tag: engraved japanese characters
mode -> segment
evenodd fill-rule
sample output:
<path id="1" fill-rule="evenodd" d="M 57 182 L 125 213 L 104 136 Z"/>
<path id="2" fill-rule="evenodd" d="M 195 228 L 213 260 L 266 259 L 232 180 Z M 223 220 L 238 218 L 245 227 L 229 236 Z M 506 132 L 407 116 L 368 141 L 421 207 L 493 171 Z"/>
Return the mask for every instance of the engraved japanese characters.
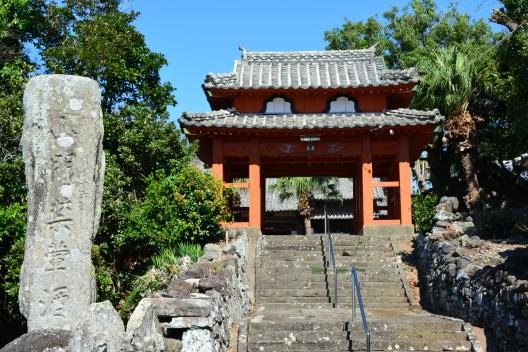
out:
<path id="1" fill-rule="evenodd" d="M 25 116 L 22 142 L 28 190 L 28 218 L 24 260 L 21 273 L 21 285 L 19 295 L 20 309 L 28 320 L 28 330 L 51 328 L 71 330 L 74 323 L 95 299 L 95 284 L 91 260 L 91 247 L 99 222 L 104 170 L 104 155 L 102 149 L 103 126 L 99 85 L 89 78 L 63 75 L 46 75 L 32 78 L 26 88 L 24 96 L 24 112 Z"/>

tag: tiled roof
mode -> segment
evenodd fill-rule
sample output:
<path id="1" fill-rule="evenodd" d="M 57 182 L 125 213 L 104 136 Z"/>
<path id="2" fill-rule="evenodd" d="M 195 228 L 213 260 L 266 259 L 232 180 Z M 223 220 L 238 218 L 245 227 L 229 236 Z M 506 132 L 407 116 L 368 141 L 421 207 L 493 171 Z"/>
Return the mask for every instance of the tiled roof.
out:
<path id="1" fill-rule="evenodd" d="M 355 128 L 368 127 L 429 125 L 438 123 L 445 120 L 438 110 L 426 111 L 400 108 L 383 112 L 365 113 L 340 113 L 300 114 L 246 114 L 223 110 L 196 114 L 184 113 L 179 121 L 181 126 L 187 127 L 191 126 L 221 128 L 297 129 Z"/>
<path id="2" fill-rule="evenodd" d="M 206 77 L 204 85 L 205 89 L 261 89 L 272 88 L 276 89 L 303 88 L 349 88 L 383 86 L 389 86 L 419 82 L 419 75 L 414 68 L 403 70 L 387 70 L 383 57 L 375 55 L 375 49 L 364 49 L 362 50 L 311 51 L 283 52 L 252 52 L 244 51 L 241 60 L 236 60 L 234 72 L 219 74 L 210 73 Z"/>

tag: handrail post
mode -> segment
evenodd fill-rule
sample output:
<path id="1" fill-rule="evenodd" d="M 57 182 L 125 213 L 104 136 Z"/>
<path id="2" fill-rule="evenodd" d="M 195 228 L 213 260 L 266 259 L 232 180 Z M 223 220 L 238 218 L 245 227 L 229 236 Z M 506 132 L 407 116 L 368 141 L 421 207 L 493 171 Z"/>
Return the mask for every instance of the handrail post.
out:
<path id="1" fill-rule="evenodd" d="M 354 276 L 353 272 L 354 268 L 352 268 L 351 273 L 351 278 L 352 296 L 352 320 L 355 324 L 356 320 L 356 304 L 355 289 L 356 289 L 355 285 Z"/>
<path id="2" fill-rule="evenodd" d="M 337 282 L 337 270 L 334 251 L 333 242 L 331 234 L 329 228 L 328 216 L 326 204 L 326 200 L 324 203 L 324 222 L 325 234 L 327 237 L 328 262 L 329 264 L 330 258 L 332 261 L 332 265 L 334 276 L 334 300 L 333 307 L 336 308 L 338 303 L 337 298 L 337 291 L 338 287 Z"/>
<path id="3" fill-rule="evenodd" d="M 367 352 L 370 352 L 371 348 L 371 338 L 366 317 L 360 286 L 359 280 L 357 274 L 356 268 L 352 267 L 351 271 L 352 277 L 352 299 L 353 303 L 352 314 L 352 321 L 355 322 L 355 293 L 357 293 L 357 296 L 361 315 L 363 327 L 365 333 L 366 339 L 366 348 Z"/>

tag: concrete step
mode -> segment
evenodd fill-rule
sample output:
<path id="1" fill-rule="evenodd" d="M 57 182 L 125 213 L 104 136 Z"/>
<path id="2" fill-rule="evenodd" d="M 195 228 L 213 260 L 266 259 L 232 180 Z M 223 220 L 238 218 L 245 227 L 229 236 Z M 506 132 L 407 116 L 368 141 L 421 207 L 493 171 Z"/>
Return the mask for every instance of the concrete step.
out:
<path id="1" fill-rule="evenodd" d="M 290 289 L 301 288 L 333 288 L 333 275 L 329 280 L 321 282 L 322 281 L 311 281 L 310 279 L 304 280 L 298 280 L 284 281 L 272 279 L 268 280 L 261 280 L 261 287 L 264 288 Z M 361 282 L 361 290 L 398 290 L 403 288 L 403 284 L 396 284 L 392 283 L 388 284 L 384 282 Z M 338 289 L 351 289 L 352 285 L 352 281 L 339 280 L 343 277 L 338 276 Z"/>
<path id="2" fill-rule="evenodd" d="M 322 252 L 321 245 L 322 244 L 311 244 L 313 245 L 305 244 L 283 244 L 277 243 L 279 244 L 265 244 L 263 248 L 265 249 L 263 250 L 279 250 L 283 251 L 286 250 L 291 251 L 306 252 L 315 251 Z"/>
<path id="3" fill-rule="evenodd" d="M 261 287 L 260 292 L 261 297 L 314 297 L 327 296 L 334 297 L 334 292 L 333 287 L 329 289 L 323 288 L 313 288 L 291 289 L 286 288 L 282 289 Z M 361 293 L 364 299 L 379 297 L 398 298 L 405 297 L 405 293 L 402 289 L 398 290 L 392 290 L 388 289 L 380 290 L 370 289 L 368 290 L 362 290 Z M 351 288 L 344 288 L 340 290 L 338 286 L 337 293 L 339 297 L 351 297 L 352 293 Z"/>
<path id="4" fill-rule="evenodd" d="M 332 235 L 332 239 L 334 243 L 365 243 L 363 242 L 372 243 L 390 243 L 390 239 L 381 237 L 373 236 L 368 236 Z M 326 242 L 328 237 L 324 236 L 315 236 L 311 238 L 304 236 L 266 236 L 266 234 L 263 238 L 266 243 L 273 242 L 277 242 L 282 243 L 287 242 L 291 242 L 312 243 L 321 241 Z"/>
<path id="5" fill-rule="evenodd" d="M 320 250 L 316 251 L 277 250 L 265 249 L 262 253 L 262 260 L 271 259 L 288 259 L 292 258 L 295 259 L 299 258 L 308 257 L 328 256 L 329 252 Z M 371 257 L 390 256 L 394 257 L 393 251 L 389 249 L 381 250 L 377 250 L 367 251 L 363 248 L 358 248 L 354 250 L 344 251 L 339 251 L 335 250 L 334 253 L 335 256 L 340 258 L 353 257 Z"/>
<path id="6" fill-rule="evenodd" d="M 319 320 L 297 319 L 295 321 L 289 320 L 266 321 L 266 320 L 251 321 L 251 331 L 255 332 L 275 330 L 276 331 L 322 331 L 331 330 L 362 331 L 362 322 L 350 323 L 350 320 L 328 319 Z M 397 328 L 399 332 L 407 332 L 428 330 L 442 333 L 447 332 L 461 331 L 462 327 L 462 322 L 444 319 L 439 319 L 434 316 L 424 316 L 411 319 L 383 319 L 369 320 L 369 327 L 370 331 L 382 331 L 389 332 Z"/>
<path id="7" fill-rule="evenodd" d="M 357 269 L 397 269 L 397 266 L 395 262 L 389 262 L 383 259 L 379 259 L 381 260 L 367 262 L 363 261 L 355 260 L 348 260 L 345 262 L 338 262 L 336 259 L 336 267 L 341 268 L 345 268 L 350 271 L 353 265 Z M 321 268 L 321 269 L 325 267 L 325 263 L 321 260 L 322 261 L 302 261 L 298 262 L 282 261 L 278 262 L 274 261 L 267 262 L 263 262 L 261 266 L 261 270 L 273 268 Z M 334 266 L 330 265 L 328 268 L 328 271 L 332 271 Z"/>
<path id="8" fill-rule="evenodd" d="M 268 303 L 326 303 L 330 302 L 331 304 L 334 300 L 334 297 L 329 297 L 325 295 L 314 295 L 310 296 L 261 296 L 260 300 L 263 304 Z M 363 297 L 363 301 L 366 307 L 372 303 L 373 304 L 383 303 L 390 304 L 408 304 L 407 297 Z M 352 302 L 351 297 L 338 297 L 338 303 L 342 305 L 346 303 Z"/>
<path id="9" fill-rule="evenodd" d="M 326 238 L 308 238 L 301 236 L 265 236 L 259 271 L 260 292 L 256 318 L 250 322 L 249 329 L 248 351 L 255 352 L 267 351 L 280 352 L 365 351 L 366 347 L 364 332 L 357 305 L 358 322 L 351 324 L 348 320 L 351 314 L 352 298 L 351 267 L 355 266 L 358 270 L 366 312 L 372 339 L 372 351 L 419 351 L 470 350 L 471 346 L 460 322 L 442 319 L 425 313 L 411 311 L 401 280 L 389 239 L 377 237 L 333 236 L 335 258 L 338 269 L 337 276 L 337 308 L 333 308 L 334 292 L 334 272 L 327 262 L 329 258 Z"/>
<path id="10" fill-rule="evenodd" d="M 334 253 L 337 255 L 342 255 L 346 252 L 347 253 L 354 253 L 360 251 L 373 253 L 380 252 L 391 252 L 391 245 L 334 245 Z M 327 246 L 325 243 L 323 246 L 323 252 L 327 252 Z"/>
<path id="11" fill-rule="evenodd" d="M 301 308 L 306 309 L 328 309 L 333 307 L 332 303 L 321 302 L 317 303 L 275 303 L 272 302 L 268 303 L 261 303 L 262 307 L 269 310 L 276 310 L 299 309 Z M 408 303 L 397 303 L 375 302 L 365 303 L 365 308 L 368 314 L 370 309 L 386 309 L 387 311 L 404 313 L 409 311 L 410 307 Z M 338 307 L 343 309 L 350 310 L 352 306 L 351 303 L 341 302 L 340 304 L 338 301 Z M 358 309 L 358 315 L 359 313 L 359 307 Z"/>
<path id="12" fill-rule="evenodd" d="M 293 290 L 297 291 L 306 290 L 314 290 L 326 292 L 329 295 L 333 295 L 334 289 L 333 283 L 319 282 L 309 282 L 311 283 L 299 282 L 297 286 L 293 285 L 296 281 L 285 283 L 287 282 L 282 281 L 277 283 L 271 282 L 261 282 L 261 290 L 267 290 L 260 292 L 274 291 L 272 290 L 280 291 L 284 294 L 286 292 L 290 292 L 284 290 Z M 373 284 L 371 283 L 367 283 L 361 286 L 362 295 L 367 296 L 405 296 L 405 292 L 401 285 L 397 284 L 393 285 L 386 285 L 383 287 L 373 287 L 369 285 L 365 286 L 367 284 Z M 351 295 L 352 289 L 351 282 L 347 282 L 343 283 L 338 283 L 337 292 L 339 296 L 346 296 Z"/>
<path id="13" fill-rule="evenodd" d="M 317 310 L 322 309 L 326 310 L 334 308 L 331 303 L 327 303 L 321 302 L 323 303 L 260 303 L 260 309 L 271 310 L 275 310 L 282 311 L 290 309 L 306 309 Z"/>
<path id="14" fill-rule="evenodd" d="M 248 351 L 312 351 L 317 350 L 336 351 L 356 351 L 365 350 L 366 340 L 363 338 L 352 341 L 337 338 L 333 341 L 332 336 L 325 335 L 327 336 L 316 337 L 312 340 L 303 341 L 298 339 L 295 335 L 290 336 L 281 341 L 261 341 L 255 342 L 250 340 L 248 344 Z M 471 351 L 471 343 L 468 341 L 424 341 L 420 339 L 398 340 L 371 340 L 371 351 L 399 351 L 403 350 L 414 351 Z"/>
<path id="15" fill-rule="evenodd" d="M 261 282 L 270 281 L 304 281 L 309 280 L 315 282 L 327 282 L 325 281 L 333 282 L 333 273 L 328 275 L 328 277 L 322 273 L 317 273 L 315 274 L 309 271 L 304 271 L 302 272 L 297 272 L 293 273 L 289 272 L 283 272 L 277 273 L 273 272 L 261 273 Z M 393 282 L 402 283 L 398 272 L 394 272 L 382 273 L 371 272 L 364 274 L 360 273 L 359 278 L 361 284 L 376 282 L 377 283 L 384 283 Z M 351 274 L 348 272 L 337 274 L 338 282 L 351 282 Z"/>
<path id="16" fill-rule="evenodd" d="M 264 243 L 263 247 L 264 251 L 297 251 L 302 252 L 319 251 L 321 252 L 326 250 L 328 246 L 326 243 L 285 243 L 280 242 L 276 243 Z M 334 244 L 334 253 L 343 252 L 349 252 L 353 253 L 357 251 L 365 251 L 374 252 L 381 251 L 386 252 L 392 249 L 391 244 L 373 244 L 366 243 L 362 244 Z"/>
<path id="17" fill-rule="evenodd" d="M 273 329 L 267 330 L 261 330 L 253 335 L 253 340 L 264 341 L 284 341 L 294 335 L 297 341 L 309 341 L 320 340 L 322 336 L 332 339 L 343 339 L 353 341 L 358 341 L 364 338 L 365 334 L 362 328 L 351 331 L 335 328 L 317 331 L 305 330 L 296 331 L 290 329 L 280 330 Z M 371 331 L 371 340 L 400 341 L 418 340 L 427 341 L 450 341 L 467 342 L 467 334 L 463 331 L 443 331 L 439 332 L 433 331 L 432 332 L 420 330 L 411 332 L 408 331 L 403 333 L 377 330 L 378 331 Z"/>

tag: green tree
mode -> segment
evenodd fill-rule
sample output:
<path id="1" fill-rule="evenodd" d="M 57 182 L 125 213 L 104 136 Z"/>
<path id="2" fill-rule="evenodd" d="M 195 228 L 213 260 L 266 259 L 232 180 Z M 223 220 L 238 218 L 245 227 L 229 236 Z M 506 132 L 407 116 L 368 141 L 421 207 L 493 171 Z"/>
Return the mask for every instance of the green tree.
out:
<path id="1" fill-rule="evenodd" d="M 498 47 L 497 55 L 500 62 L 499 71 L 506 83 L 503 88 L 502 92 L 505 98 L 506 114 L 512 118 L 509 121 L 515 134 L 510 137 L 515 137 L 524 141 L 528 138 L 528 126 L 525 121 L 528 116 L 528 3 L 523 0 L 502 0 L 503 7 L 494 10 L 491 17 L 491 21 L 505 26 L 510 32 L 510 36 L 503 44 Z"/>
<path id="2" fill-rule="evenodd" d="M 45 27 L 45 21 L 42 15 L 43 3 L 37 0 L 2 0 L 0 4 L 0 318 L 0 346 L 18 335 L 24 328 L 24 321 L 18 309 L 18 276 L 23 254 L 26 216 L 25 203 L 24 167 L 21 157 L 19 144 L 22 125 L 22 97 L 25 84 L 34 66 L 25 52 L 25 43 L 34 40 Z"/>
<path id="3" fill-rule="evenodd" d="M 440 12 L 433 0 L 411 0 L 409 4 L 401 9 L 395 7 L 384 13 L 381 20 L 376 17 L 369 19 L 368 23 L 346 21 L 343 26 L 325 33 L 329 49 L 361 48 L 361 46 L 348 45 L 352 41 L 349 37 L 372 38 L 361 44 L 365 48 L 378 42 L 378 52 L 384 55 L 389 68 L 406 68 L 414 66 L 423 66 L 423 62 L 431 60 L 431 53 L 454 47 L 461 53 L 472 53 L 487 54 L 479 59 L 479 63 L 491 70 L 498 70 L 511 60 L 496 54 L 496 50 L 491 50 L 503 35 L 492 31 L 489 25 L 483 20 L 473 21 L 470 16 L 459 12 L 456 6 L 452 5 L 444 12 Z M 493 94 L 483 94 L 471 100 L 469 109 L 473 114 L 482 118 L 474 134 L 478 140 L 476 154 L 480 172 L 488 169 L 490 173 L 481 178 L 487 180 L 496 160 L 502 160 L 522 151 L 522 138 L 513 138 L 519 135 L 518 129 L 527 129 L 516 122 L 522 119 L 514 119 L 508 111 L 523 104 L 508 104 L 513 90 L 511 75 L 511 73 L 489 77 L 494 87 Z M 443 128 L 437 128 L 433 142 L 427 148 L 432 181 L 435 192 L 441 196 L 445 194 L 462 195 L 466 193 L 461 185 L 465 184 L 465 174 L 459 153 L 458 141 L 450 141 Z M 421 105 L 421 108 L 438 108 L 433 105 L 427 106 Z M 527 67 L 527 65 L 514 65 L 518 67 Z M 418 107 L 416 100 L 413 105 Z"/>
<path id="4" fill-rule="evenodd" d="M 341 195 L 336 185 L 339 180 L 335 177 L 284 177 L 278 179 L 276 183 L 271 186 L 271 191 L 278 192 L 281 201 L 294 197 L 298 199 L 298 210 L 304 221 L 305 231 L 307 236 L 313 235 L 313 229 L 311 223 L 311 216 L 314 206 L 315 195 L 321 194 L 326 199 L 339 199 Z"/>
<path id="5" fill-rule="evenodd" d="M 102 101 L 103 111 L 107 113 L 115 112 L 125 106 L 140 104 L 150 108 L 156 113 L 164 113 L 168 105 L 172 105 L 176 102 L 172 93 L 174 89 L 169 82 L 161 83 L 160 69 L 168 63 L 162 54 L 152 52 L 146 45 L 144 37 L 132 24 L 139 14 L 135 12 L 126 13 L 118 10 L 118 2 L 90 1 L 93 6 L 84 7 L 70 0 L 70 5 L 63 8 L 58 7 L 52 12 L 58 14 L 51 17 L 62 27 L 66 29 L 62 31 L 59 43 L 51 45 L 45 41 L 40 41 L 41 54 L 48 72 L 72 74 L 90 77 L 99 82 L 102 90 Z"/>
<path id="6" fill-rule="evenodd" d="M 488 25 L 483 20 L 471 21 L 470 16 L 459 12 L 454 4 L 444 13 L 440 13 L 434 0 L 413 0 L 401 9 L 394 7 L 382 15 L 383 20 L 378 20 L 376 16 L 370 18 L 366 21 L 353 22 L 347 19 L 342 26 L 324 33 L 324 37 L 327 42 L 327 50 L 359 49 L 366 48 L 378 44 L 378 51 L 385 56 L 389 68 L 406 68 L 416 66 L 421 59 L 428 56 L 431 51 L 456 45 L 460 46 L 465 49 L 481 47 L 486 47 L 494 40 L 495 36 Z"/>
<path id="7" fill-rule="evenodd" d="M 151 243 L 151 253 L 165 244 L 163 234 L 169 235 L 171 225 L 194 232 L 184 233 L 201 242 L 209 234 L 217 235 L 220 219 L 228 216 L 221 197 L 216 203 L 206 200 L 212 195 L 210 177 L 189 169 L 189 163 L 193 159 L 195 148 L 187 143 L 176 125 L 168 120 L 167 106 L 176 103 L 173 87 L 160 79 L 160 69 L 167 63 L 163 54 L 152 52 L 146 44 L 144 37 L 133 24 L 139 13 L 122 11 L 122 0 L 65 0 L 60 2 L 49 0 L 5 0 L 0 3 L 0 46 L 2 50 L 0 56 L 0 224 L 17 224 L 9 227 L 10 231 L 1 234 L 0 243 L 0 314 L 9 315 L 11 319 L 0 319 L 1 330 L 6 331 L 2 324 L 22 323 L 22 318 L 13 314 L 17 309 L 18 271 L 22 262 L 24 233 L 25 211 L 24 167 L 19 146 L 22 123 L 22 94 L 29 75 L 39 72 L 59 73 L 88 76 L 98 81 L 102 89 L 105 135 L 103 143 L 107 159 L 101 221 L 94 245 L 93 256 L 100 300 L 109 299 L 116 305 L 122 303 L 136 278 L 142 275 L 151 261 L 137 248 L 143 243 Z M 192 224 L 184 221 L 177 224 L 173 214 L 166 211 L 177 209 L 171 194 L 168 179 L 176 179 L 179 185 L 187 185 L 187 192 L 197 191 L 195 198 L 185 193 L 197 208 L 180 210 L 184 215 L 201 214 L 200 221 Z M 36 67 L 24 54 L 24 48 L 29 44 L 33 45 L 42 66 Z M 171 216 L 157 226 L 154 234 L 145 232 L 144 222 L 166 216 Z M 1 334 L 0 343 L 9 341 L 13 336 Z M 193 189 L 191 185 L 202 182 L 200 189 Z M 204 198 L 198 198 L 199 192 L 205 192 Z"/>
<path id="8" fill-rule="evenodd" d="M 361 49 L 367 48 L 380 43 L 384 43 L 383 47 L 387 46 L 386 39 L 383 35 L 383 26 L 375 17 L 371 17 L 365 22 L 361 21 L 357 22 L 353 22 L 345 18 L 345 23 L 339 28 L 334 28 L 333 30 L 324 32 L 324 38 L 327 43 L 327 50 L 334 50 Z"/>
<path id="9" fill-rule="evenodd" d="M 480 203 L 480 188 L 475 168 L 475 140 L 476 128 L 479 118 L 470 112 L 470 104 L 484 93 L 489 92 L 491 81 L 488 76 L 490 74 L 475 55 L 471 56 L 454 47 L 434 52 L 431 57 L 420 62 L 419 68 L 422 78 L 417 90 L 414 103 L 418 106 L 425 107 L 437 107 L 448 117 L 445 125 L 447 135 L 456 145 L 459 153 L 467 187 L 466 202 L 469 208 L 473 211 Z"/>

